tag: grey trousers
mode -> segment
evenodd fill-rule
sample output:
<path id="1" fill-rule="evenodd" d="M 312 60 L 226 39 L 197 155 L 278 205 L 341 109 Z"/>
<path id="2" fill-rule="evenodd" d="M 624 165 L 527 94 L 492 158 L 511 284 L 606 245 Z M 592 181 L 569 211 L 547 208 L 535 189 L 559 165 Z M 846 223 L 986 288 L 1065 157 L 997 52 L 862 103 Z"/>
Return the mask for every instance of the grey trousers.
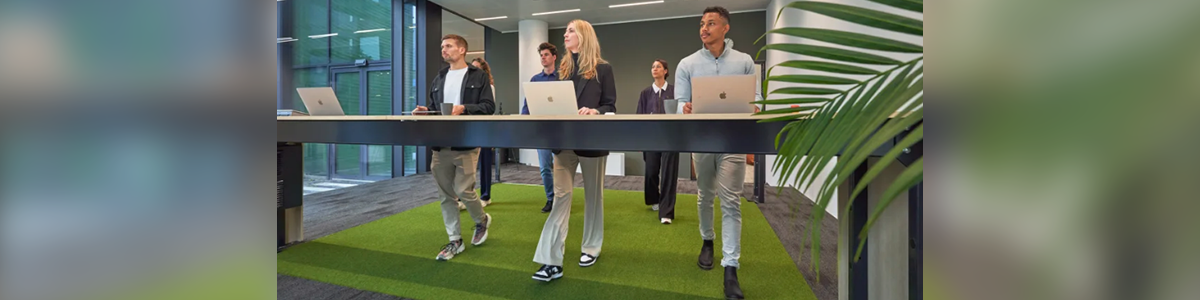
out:
<path id="1" fill-rule="evenodd" d="M 555 155 L 553 172 L 555 197 L 553 206 L 543 228 L 533 261 L 545 265 L 562 266 L 573 194 L 575 173 L 578 165 L 582 170 L 585 194 L 585 208 L 583 237 L 581 251 L 594 256 L 599 256 L 603 241 L 603 182 L 607 157 L 580 157 L 570 150 L 564 150 Z"/>
<path id="2" fill-rule="evenodd" d="M 471 217 L 476 223 L 482 222 L 485 213 L 475 191 L 476 175 L 476 166 L 480 152 L 479 148 L 462 151 L 453 151 L 448 148 L 443 148 L 438 151 L 433 151 L 431 166 L 431 171 L 439 191 L 439 197 L 445 228 L 451 242 L 462 238 L 459 222 L 459 215 L 458 202 L 461 198 Z"/>
<path id="3" fill-rule="evenodd" d="M 696 167 L 698 194 L 699 227 L 701 236 L 704 240 L 711 240 L 715 238 L 714 227 L 714 198 L 719 198 L 722 215 L 722 250 L 723 254 L 721 265 L 727 267 L 739 267 L 741 226 L 742 225 L 741 204 L 740 198 L 745 180 L 746 154 L 720 154 L 694 153 L 693 157 Z"/>

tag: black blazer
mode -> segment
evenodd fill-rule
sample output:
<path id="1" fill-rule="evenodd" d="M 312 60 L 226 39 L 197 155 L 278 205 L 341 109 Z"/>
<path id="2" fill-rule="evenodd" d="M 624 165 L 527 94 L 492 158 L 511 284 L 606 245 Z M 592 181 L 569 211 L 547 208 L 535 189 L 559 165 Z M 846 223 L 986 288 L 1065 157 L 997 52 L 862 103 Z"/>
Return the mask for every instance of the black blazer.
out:
<path id="1" fill-rule="evenodd" d="M 590 80 L 585 78 L 577 72 L 570 77 L 574 84 L 577 100 L 577 108 L 581 108 L 586 107 L 598 110 L 600 114 L 611 112 L 615 112 L 616 96 L 615 79 L 613 75 L 612 65 L 605 63 L 596 65 L 596 76 Z M 587 157 L 603 157 L 609 155 L 609 151 L 590 151 L 580 150 L 575 152 L 578 156 Z M 554 150 L 555 155 L 562 150 Z"/>
<path id="2" fill-rule="evenodd" d="M 480 69 L 473 66 L 468 65 L 468 70 L 463 79 L 460 92 L 461 98 L 461 104 L 465 108 L 464 115 L 490 115 L 494 113 L 495 107 L 491 86 L 487 79 L 486 73 Z M 431 84 L 426 106 L 432 110 L 438 110 L 444 101 L 444 90 L 445 77 L 449 70 L 448 66 L 441 69 Z M 476 147 L 452 147 L 451 150 L 460 151 L 473 149 Z M 435 151 L 440 150 L 441 147 L 429 147 Z"/>

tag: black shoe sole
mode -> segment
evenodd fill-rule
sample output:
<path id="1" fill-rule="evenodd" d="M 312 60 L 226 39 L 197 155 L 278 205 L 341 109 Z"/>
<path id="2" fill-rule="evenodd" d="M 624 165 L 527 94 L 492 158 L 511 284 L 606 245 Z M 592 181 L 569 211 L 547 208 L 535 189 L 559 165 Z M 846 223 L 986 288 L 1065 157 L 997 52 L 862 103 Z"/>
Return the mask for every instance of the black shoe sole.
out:
<path id="1" fill-rule="evenodd" d="M 697 264 L 699 267 L 700 268 L 704 270 L 710 270 L 714 267 L 712 265 L 708 265 L 706 266 L 703 264 L 699 262 Z"/>

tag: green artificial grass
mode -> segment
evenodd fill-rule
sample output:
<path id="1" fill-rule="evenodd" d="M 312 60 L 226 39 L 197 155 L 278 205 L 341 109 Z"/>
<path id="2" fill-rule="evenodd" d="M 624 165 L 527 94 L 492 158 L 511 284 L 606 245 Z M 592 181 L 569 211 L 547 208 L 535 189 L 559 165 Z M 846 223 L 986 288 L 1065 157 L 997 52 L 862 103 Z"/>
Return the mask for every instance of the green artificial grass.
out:
<path id="1" fill-rule="evenodd" d="M 564 260 L 564 277 L 548 283 L 532 280 L 531 276 L 541 266 L 531 260 L 547 215 L 539 211 L 545 202 L 542 186 L 498 184 L 492 187 L 493 204 L 485 209 L 494 219 L 488 240 L 480 247 L 468 244 L 474 223 L 464 210 L 459 217 L 467 249 L 449 261 L 435 261 L 435 256 L 447 240 L 438 203 L 423 206 L 295 246 L 276 255 L 279 273 L 365 290 L 419 299 L 698 299 L 723 298 L 723 271 L 719 264 L 721 253 L 719 204 L 716 214 L 715 268 L 709 271 L 698 269 L 696 261 L 702 243 L 698 231 L 696 195 L 678 194 L 674 225 L 658 224 L 657 212 L 648 209 L 640 192 L 604 190 L 605 236 L 603 250 L 596 265 L 584 268 L 578 265 L 584 209 L 583 188 L 575 190 Z M 816 299 L 757 206 L 742 200 L 743 226 L 739 277 L 745 297 L 755 299 Z"/>

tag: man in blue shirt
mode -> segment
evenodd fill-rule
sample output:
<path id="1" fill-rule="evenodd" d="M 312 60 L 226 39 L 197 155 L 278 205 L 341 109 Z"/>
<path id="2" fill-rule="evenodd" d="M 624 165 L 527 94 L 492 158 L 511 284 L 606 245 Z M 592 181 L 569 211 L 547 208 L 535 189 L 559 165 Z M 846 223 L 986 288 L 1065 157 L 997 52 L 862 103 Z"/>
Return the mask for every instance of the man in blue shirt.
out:
<path id="1" fill-rule="evenodd" d="M 746 154 L 693 153 L 696 168 L 698 195 L 699 226 L 703 243 L 698 260 L 698 266 L 707 271 L 713 267 L 714 213 L 714 198 L 719 198 L 722 217 L 723 256 L 720 263 L 725 269 L 724 293 L 727 299 L 744 299 L 736 273 L 739 267 L 741 227 L 742 223 L 740 198 L 745 180 Z M 677 65 L 675 96 L 683 106 L 683 113 L 692 114 L 691 91 L 691 79 L 695 77 L 730 75 L 743 75 L 756 74 L 753 60 L 749 55 L 733 49 L 733 41 L 724 37 L 729 30 L 729 13 L 724 7 L 710 7 L 704 10 L 699 31 L 704 48 L 686 57 Z M 761 100 L 761 92 L 756 88 L 756 100 Z"/>
<path id="2" fill-rule="evenodd" d="M 552 150 L 546 149 L 538 149 L 539 167 L 547 199 L 546 205 L 542 209 L 542 213 L 547 213 L 552 209 L 554 193 L 553 184 L 553 155 Z M 557 50 L 555 46 L 549 43 L 543 43 L 539 45 L 538 50 L 540 57 L 540 62 L 543 67 L 543 71 L 536 74 L 531 78 L 531 82 L 552 81 L 558 81 L 558 75 L 555 69 L 555 64 L 557 60 Z M 528 115 L 529 111 L 526 100 L 523 100 L 521 115 Z"/>

